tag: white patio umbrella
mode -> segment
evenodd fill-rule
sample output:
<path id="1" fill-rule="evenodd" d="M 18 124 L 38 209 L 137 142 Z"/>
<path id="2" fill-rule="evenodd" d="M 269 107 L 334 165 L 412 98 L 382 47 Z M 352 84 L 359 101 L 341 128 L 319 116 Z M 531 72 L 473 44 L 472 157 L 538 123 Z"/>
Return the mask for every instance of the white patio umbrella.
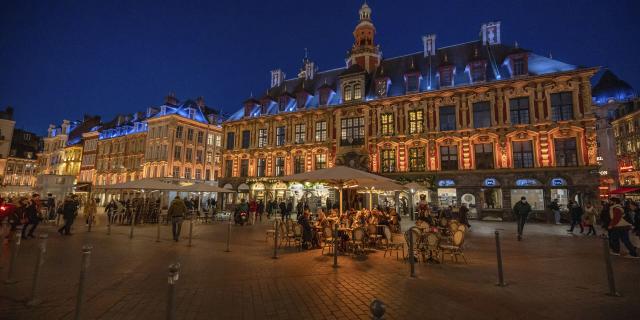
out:
<path id="1" fill-rule="evenodd" d="M 363 182 L 358 184 L 358 188 L 362 189 L 367 191 L 369 195 L 369 210 L 372 210 L 372 194 L 376 192 L 391 191 L 396 191 L 405 190 L 406 186 L 401 185 L 394 182 L 388 181 L 382 181 L 380 182 L 374 182 L 376 183 L 368 182 Z"/>
<path id="2" fill-rule="evenodd" d="M 348 188 L 357 187 L 361 184 L 371 184 L 394 183 L 394 180 L 385 177 L 359 170 L 344 166 L 338 166 L 330 168 L 323 169 L 282 177 L 282 181 L 313 182 L 320 182 L 338 188 L 339 192 L 339 204 L 340 212 L 342 215 L 342 196 L 344 188 Z"/>
<path id="3" fill-rule="evenodd" d="M 100 186 L 96 187 L 97 188 L 112 190 L 148 190 L 155 191 L 174 190 L 179 190 L 181 187 L 177 185 L 164 182 L 158 180 L 150 179 L 142 179 L 140 180 L 130 181 L 122 183 L 117 184 Z"/>
<path id="4" fill-rule="evenodd" d="M 206 192 L 227 193 L 235 193 L 235 191 L 229 189 L 221 188 L 220 187 L 203 183 L 194 183 L 192 184 L 184 185 L 180 187 L 179 191 L 190 192 L 194 192 L 199 194 L 199 199 L 201 199 L 201 194 Z M 201 200 L 198 201 L 198 210 L 202 209 L 201 208 Z"/>

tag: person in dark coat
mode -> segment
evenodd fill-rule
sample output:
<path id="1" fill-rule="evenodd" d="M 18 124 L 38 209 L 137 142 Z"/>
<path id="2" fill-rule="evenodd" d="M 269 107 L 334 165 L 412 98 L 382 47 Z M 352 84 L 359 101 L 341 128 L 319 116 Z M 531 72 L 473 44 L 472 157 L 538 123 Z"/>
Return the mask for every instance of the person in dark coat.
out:
<path id="1" fill-rule="evenodd" d="M 285 202 L 283 200 L 279 205 L 280 215 L 281 213 L 281 218 L 284 219 L 286 212 L 287 207 Z"/>
<path id="2" fill-rule="evenodd" d="M 532 210 L 531 205 L 527 203 L 526 197 L 523 196 L 519 202 L 517 202 L 513 208 L 513 213 L 516 219 L 517 219 L 517 223 L 518 241 L 521 241 L 522 239 L 523 230 L 529 214 Z"/>
<path id="3" fill-rule="evenodd" d="M 568 205 L 571 218 L 571 225 L 569 230 L 566 230 L 570 233 L 572 233 L 576 225 L 579 225 L 580 229 L 580 233 L 584 233 L 584 228 L 582 224 L 582 219 L 583 211 L 579 204 L 572 200 L 571 200 Z"/>
<path id="4" fill-rule="evenodd" d="M 306 249 L 308 249 L 311 247 L 313 238 L 313 234 L 311 226 L 310 217 L 310 212 L 309 210 L 305 210 L 303 214 L 298 218 L 298 222 L 302 227 L 302 247 Z"/>
<path id="5" fill-rule="evenodd" d="M 262 218 L 262 216 L 265 210 L 265 206 L 262 200 L 259 200 L 257 204 L 257 211 L 256 213 L 259 221 L 261 222 Z"/>
<path id="6" fill-rule="evenodd" d="M 78 206 L 78 202 L 74 200 L 71 196 L 65 197 L 62 207 L 62 212 L 64 221 L 64 225 L 57 231 L 62 235 L 71 235 L 70 229 L 77 215 Z"/>
<path id="7" fill-rule="evenodd" d="M 286 219 L 290 219 L 291 214 L 293 211 L 293 203 L 291 199 L 287 202 L 286 209 L 285 213 Z"/>
<path id="8" fill-rule="evenodd" d="M 27 201 L 27 204 L 25 208 L 25 212 L 27 219 L 27 224 L 24 225 L 22 231 L 22 239 L 27 239 L 27 237 L 34 238 L 33 234 L 40 221 L 40 218 L 38 213 L 40 208 L 40 198 L 39 194 L 33 194 L 31 199 Z M 29 231 L 28 234 L 26 234 L 29 224 L 31 227 Z"/>

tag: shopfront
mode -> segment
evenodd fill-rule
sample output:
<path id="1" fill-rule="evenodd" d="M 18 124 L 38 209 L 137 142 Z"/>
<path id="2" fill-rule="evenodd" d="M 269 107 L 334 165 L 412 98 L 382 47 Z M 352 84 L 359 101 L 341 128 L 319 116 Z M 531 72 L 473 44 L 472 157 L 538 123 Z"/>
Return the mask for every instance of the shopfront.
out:
<path id="1" fill-rule="evenodd" d="M 445 206 L 454 206 L 458 204 L 457 197 L 457 190 L 455 187 L 455 181 L 452 179 L 442 179 L 437 182 L 437 187 L 438 205 L 442 207 Z"/>
<path id="2" fill-rule="evenodd" d="M 266 191 L 264 183 L 260 182 L 256 182 L 251 185 L 251 192 L 252 198 L 256 200 L 256 201 L 261 200 L 264 202 L 267 200 L 266 193 Z"/>
<path id="3" fill-rule="evenodd" d="M 527 201 L 531 206 L 533 210 L 544 210 L 545 206 L 543 184 L 536 179 L 531 179 L 527 178 L 525 179 L 518 179 L 515 184 L 517 188 L 511 189 L 510 193 L 511 203 L 514 204 L 518 201 L 523 197 L 525 197 Z"/>
<path id="4" fill-rule="evenodd" d="M 559 204 L 561 208 L 567 208 L 569 197 L 569 192 L 567 186 L 567 181 L 562 178 L 554 178 L 550 180 L 550 198 L 553 202 L 553 200 L 557 199 Z"/>

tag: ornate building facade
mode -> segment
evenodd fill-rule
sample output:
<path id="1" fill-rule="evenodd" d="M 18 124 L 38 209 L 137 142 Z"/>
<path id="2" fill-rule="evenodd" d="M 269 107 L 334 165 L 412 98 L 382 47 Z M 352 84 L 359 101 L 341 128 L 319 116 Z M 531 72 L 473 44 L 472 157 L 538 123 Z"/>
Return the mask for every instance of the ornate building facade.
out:
<path id="1" fill-rule="evenodd" d="M 271 85 L 263 97 L 246 99 L 242 108 L 223 124 L 224 147 L 222 184 L 261 197 L 283 198 L 297 193 L 277 180 L 279 176 L 339 165 L 346 165 L 406 181 L 428 182 L 430 201 L 442 205 L 468 203 L 480 215 L 504 215 L 520 196 L 526 196 L 535 210 L 543 210 L 552 198 L 558 198 L 562 202 L 597 197 L 598 174 L 595 117 L 593 112 L 590 79 L 597 70 L 593 68 L 582 68 L 539 55 L 519 47 L 506 45 L 501 42 L 499 21 L 482 24 L 479 40 L 440 48 L 436 46 L 436 35 L 423 36 L 423 51 L 398 57 L 384 58 L 374 39 L 376 30 L 371 19 L 371 10 L 365 3 L 360 10 L 360 20 L 353 33 L 355 38 L 344 67 L 321 72 L 307 56 L 297 78 L 287 79 L 281 70 L 272 70 Z"/>
<path id="2" fill-rule="evenodd" d="M 621 105 L 618 110 L 617 118 L 612 123 L 613 131 L 615 138 L 615 151 L 618 161 L 618 165 L 620 184 L 625 187 L 636 187 L 640 186 L 640 99 L 635 99 Z"/>
<path id="3" fill-rule="evenodd" d="M 7 160 L 6 168 L 2 182 L 2 193 L 17 194 L 27 194 L 33 192 L 36 183 L 37 169 L 36 155 L 40 145 L 40 139 L 36 134 L 19 129 L 14 129 L 12 137 L 11 148 Z"/>

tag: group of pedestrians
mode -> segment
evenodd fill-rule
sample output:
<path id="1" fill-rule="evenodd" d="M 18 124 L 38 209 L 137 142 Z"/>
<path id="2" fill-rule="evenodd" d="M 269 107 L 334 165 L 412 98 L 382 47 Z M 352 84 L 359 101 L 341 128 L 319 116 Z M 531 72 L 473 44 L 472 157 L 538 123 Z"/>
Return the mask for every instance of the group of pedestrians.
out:
<path id="1" fill-rule="evenodd" d="M 5 239 L 11 239 L 21 225 L 21 238 L 24 239 L 35 238 L 34 233 L 38 225 L 44 218 L 41 212 L 42 205 L 40 195 L 35 193 L 28 197 L 20 197 L 7 200 L 0 198 L 0 206 L 5 207 L 6 214 L 3 218 L 7 223 L 9 230 L 5 234 Z"/>

